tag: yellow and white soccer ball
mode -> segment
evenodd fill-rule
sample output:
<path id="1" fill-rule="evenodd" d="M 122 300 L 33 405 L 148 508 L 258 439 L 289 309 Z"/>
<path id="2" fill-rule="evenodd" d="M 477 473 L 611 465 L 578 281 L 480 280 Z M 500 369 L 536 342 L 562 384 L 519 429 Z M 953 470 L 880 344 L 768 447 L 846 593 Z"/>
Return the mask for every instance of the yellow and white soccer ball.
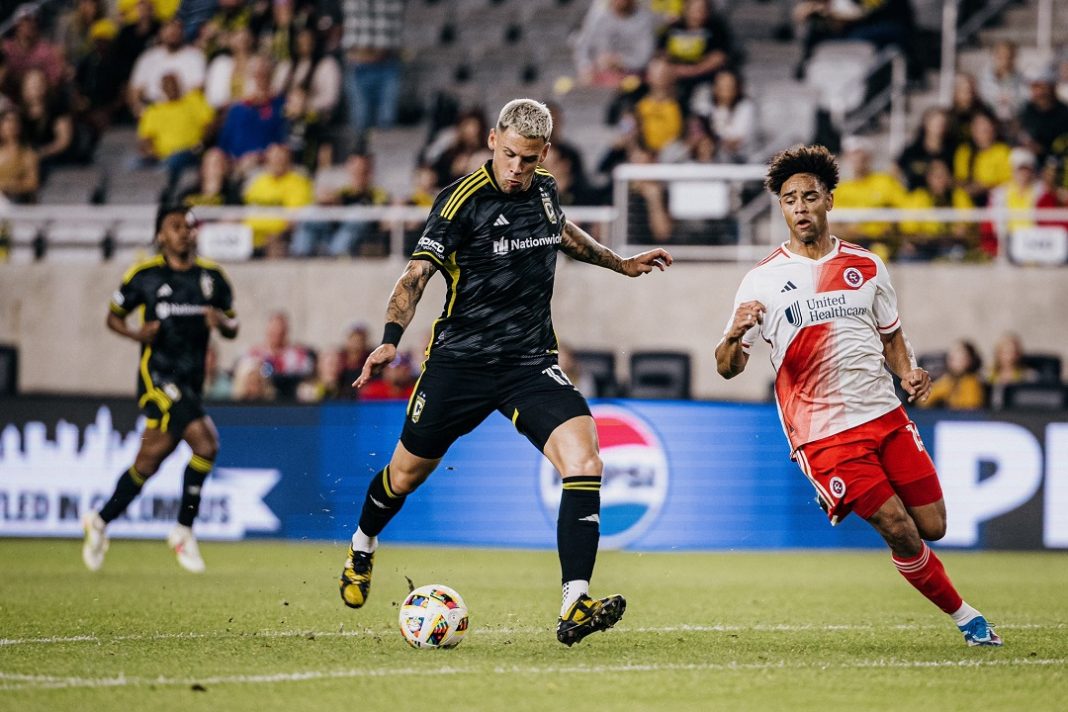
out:
<path id="1" fill-rule="evenodd" d="M 460 594 L 450 587 L 439 584 L 431 584 L 416 588 L 410 592 L 401 606 L 399 614 L 399 623 L 401 632 L 408 644 L 415 648 L 451 648 L 457 646 L 463 639 L 468 629 L 469 621 L 467 607 Z"/>

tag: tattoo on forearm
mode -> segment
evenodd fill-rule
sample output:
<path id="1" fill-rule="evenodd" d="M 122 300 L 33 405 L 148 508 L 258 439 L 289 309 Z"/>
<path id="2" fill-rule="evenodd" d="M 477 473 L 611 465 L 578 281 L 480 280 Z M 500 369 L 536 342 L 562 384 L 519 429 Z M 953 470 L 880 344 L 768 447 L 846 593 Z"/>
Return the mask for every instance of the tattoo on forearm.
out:
<path id="1" fill-rule="evenodd" d="M 412 260 L 396 284 L 388 304 L 386 314 L 386 322 L 395 322 L 406 327 L 411 321 L 414 316 L 417 305 L 435 268 L 431 263 L 423 260 Z"/>
<path id="2" fill-rule="evenodd" d="M 592 236 L 568 221 L 565 225 L 562 238 L 562 248 L 564 252 L 576 260 L 604 267 L 617 272 L 622 272 L 623 258 L 607 247 L 597 242 Z"/>

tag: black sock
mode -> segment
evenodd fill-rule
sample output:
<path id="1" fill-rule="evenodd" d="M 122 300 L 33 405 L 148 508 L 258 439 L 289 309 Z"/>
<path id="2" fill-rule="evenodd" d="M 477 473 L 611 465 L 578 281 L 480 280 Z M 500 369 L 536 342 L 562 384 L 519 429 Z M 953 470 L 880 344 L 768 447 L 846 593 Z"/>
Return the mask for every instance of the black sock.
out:
<path id="1" fill-rule="evenodd" d="M 113 494 L 98 513 L 105 523 L 109 523 L 120 516 L 126 509 L 130 503 L 140 492 L 147 478 L 140 473 L 132 466 L 120 476 Z"/>
<path id="2" fill-rule="evenodd" d="M 575 580 L 590 580 L 594 569 L 599 539 L 600 476 L 574 476 L 564 478 L 557 528 L 558 549 L 563 583 Z"/>
<path id="3" fill-rule="evenodd" d="M 201 499 L 201 489 L 204 482 L 213 467 L 213 461 L 194 454 L 191 458 L 184 472 L 182 498 L 177 520 L 180 525 L 191 527 L 198 513 Z"/>
<path id="4" fill-rule="evenodd" d="M 363 506 L 359 522 L 359 529 L 369 537 L 375 537 L 383 530 L 396 513 L 400 511 L 406 499 L 406 495 L 398 495 L 392 492 L 389 482 L 389 470 L 388 466 L 372 477 Z"/>

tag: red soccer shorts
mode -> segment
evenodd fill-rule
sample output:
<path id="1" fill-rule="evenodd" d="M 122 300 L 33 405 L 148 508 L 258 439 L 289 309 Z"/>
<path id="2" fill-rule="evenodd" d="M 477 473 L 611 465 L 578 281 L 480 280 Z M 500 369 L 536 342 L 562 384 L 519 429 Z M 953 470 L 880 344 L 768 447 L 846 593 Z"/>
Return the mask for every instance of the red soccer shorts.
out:
<path id="1" fill-rule="evenodd" d="M 795 458 L 803 472 L 813 484 L 832 524 L 836 524 L 852 511 L 866 520 L 876 513 L 883 504 L 896 493 L 907 507 L 917 507 L 937 502 L 943 496 L 934 465 L 922 442 L 916 425 L 910 421 L 903 408 L 899 407 L 883 416 L 845 431 L 801 446 L 795 454 Z"/>

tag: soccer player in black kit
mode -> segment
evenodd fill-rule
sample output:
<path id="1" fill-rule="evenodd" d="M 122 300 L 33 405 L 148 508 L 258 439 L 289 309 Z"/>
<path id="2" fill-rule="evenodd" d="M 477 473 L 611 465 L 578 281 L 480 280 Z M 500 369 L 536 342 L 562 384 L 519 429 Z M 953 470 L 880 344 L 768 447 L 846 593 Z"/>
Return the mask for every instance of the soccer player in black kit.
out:
<path id="1" fill-rule="evenodd" d="M 656 249 L 623 259 L 566 219 L 559 203 L 555 179 L 539 165 L 548 153 L 552 122 L 547 107 L 528 98 L 506 103 L 487 139 L 493 159 L 439 193 L 422 235 L 388 302 L 383 343 L 371 354 L 354 386 L 359 389 L 395 357 L 401 335 L 412 319 L 428 280 L 439 271 L 447 282 L 446 306 L 433 328 L 423 372 L 408 403 L 403 430 L 389 464 L 372 477 L 339 583 L 344 604 L 359 609 L 367 599 L 378 536 L 410 494 L 429 476 L 454 441 L 472 430 L 494 410 L 502 414 L 549 459 L 562 477 L 563 487 L 557 527 L 557 538 L 564 595 L 556 637 L 568 647 L 594 632 L 610 628 L 622 617 L 627 602 L 618 594 L 595 600 L 588 593 L 599 541 L 600 486 L 603 464 L 599 456 L 596 428 L 587 403 L 559 368 L 550 308 L 557 252 L 634 277 L 669 266 L 673 260 L 666 250 Z"/>
<path id="2" fill-rule="evenodd" d="M 167 538 L 182 568 L 199 573 L 206 568 L 191 528 L 199 509 L 201 487 L 212 468 L 218 448 L 217 430 L 201 404 L 207 345 L 213 328 L 226 338 L 235 338 L 239 325 L 232 306 L 232 287 L 217 264 L 196 256 L 196 224 L 192 214 L 185 206 L 161 206 L 157 212 L 155 239 L 160 254 L 130 267 L 112 298 L 106 327 L 142 345 L 138 376 L 138 398 L 146 423 L 140 448 L 131 467 L 121 474 L 111 497 L 98 512 L 88 512 L 83 518 L 84 533 L 83 562 L 93 572 L 101 568 L 108 545 L 106 525 L 121 515 L 165 459 L 184 439 L 194 452 L 185 470 L 177 525 Z M 138 307 L 143 308 L 143 323 L 130 328 L 126 317 Z"/>

